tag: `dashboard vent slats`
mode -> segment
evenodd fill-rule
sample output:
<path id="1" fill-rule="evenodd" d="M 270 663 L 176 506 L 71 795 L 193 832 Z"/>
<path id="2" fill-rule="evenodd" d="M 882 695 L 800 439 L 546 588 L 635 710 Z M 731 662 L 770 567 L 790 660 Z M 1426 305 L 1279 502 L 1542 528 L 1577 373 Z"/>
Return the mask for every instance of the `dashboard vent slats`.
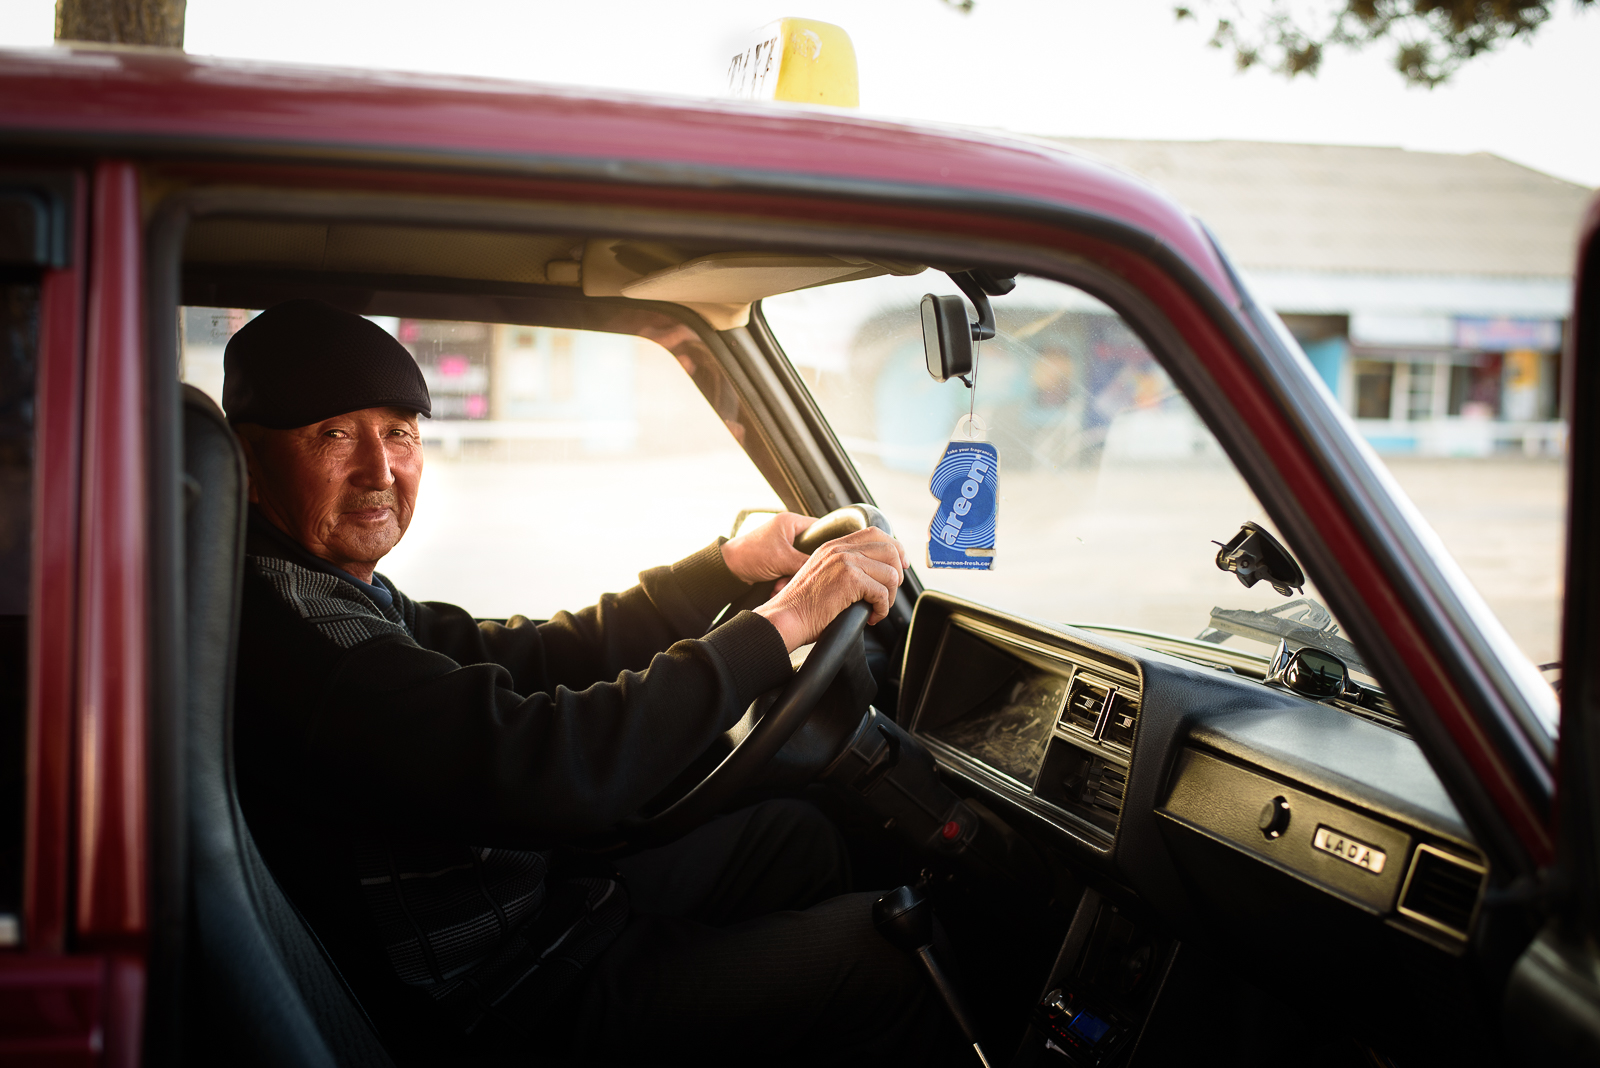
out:
<path id="1" fill-rule="evenodd" d="M 1094 763 L 1083 799 L 1098 808 L 1105 810 L 1115 816 L 1119 816 L 1122 808 L 1126 786 L 1126 774 L 1124 770 L 1116 766 L 1097 759 Z"/>
<path id="2" fill-rule="evenodd" d="M 1107 833 L 1114 833 L 1122 810 L 1127 783 L 1127 767 L 1117 762 L 1106 759 L 1060 736 L 1050 742 L 1042 769 L 1034 790 L 1034 796 L 1070 813 Z"/>
<path id="3" fill-rule="evenodd" d="M 1063 726 L 1074 728 L 1091 736 L 1094 734 L 1110 693 L 1110 687 L 1080 674 L 1073 680 L 1060 721 Z"/>
<path id="4" fill-rule="evenodd" d="M 1487 872 L 1483 867 L 1424 845 L 1418 848 L 1402 894 L 1399 909 L 1401 913 L 1464 938 L 1468 935 Z"/>
<path id="5" fill-rule="evenodd" d="M 1128 690 L 1119 690 L 1112 701 L 1102 733 L 1102 740 L 1107 743 L 1120 746 L 1131 751 L 1133 744 L 1139 710 L 1139 704 L 1136 693 Z"/>

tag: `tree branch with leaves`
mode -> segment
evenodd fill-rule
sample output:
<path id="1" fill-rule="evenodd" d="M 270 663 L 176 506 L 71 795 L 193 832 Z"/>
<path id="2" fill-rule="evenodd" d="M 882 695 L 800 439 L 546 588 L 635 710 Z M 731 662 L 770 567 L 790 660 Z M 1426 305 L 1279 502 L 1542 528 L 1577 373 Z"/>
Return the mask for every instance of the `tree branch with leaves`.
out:
<path id="1" fill-rule="evenodd" d="M 1215 20 L 1210 45 L 1230 51 L 1239 70 L 1261 66 L 1288 77 L 1317 73 L 1330 45 L 1357 50 L 1383 42 L 1394 43 L 1394 65 L 1408 83 L 1431 88 L 1445 82 L 1468 61 L 1492 51 L 1511 39 L 1530 36 L 1550 18 L 1556 0 L 1200 0 L 1174 8 L 1178 19 Z M 1589 7 L 1597 0 L 1572 0 L 1575 7 Z"/>

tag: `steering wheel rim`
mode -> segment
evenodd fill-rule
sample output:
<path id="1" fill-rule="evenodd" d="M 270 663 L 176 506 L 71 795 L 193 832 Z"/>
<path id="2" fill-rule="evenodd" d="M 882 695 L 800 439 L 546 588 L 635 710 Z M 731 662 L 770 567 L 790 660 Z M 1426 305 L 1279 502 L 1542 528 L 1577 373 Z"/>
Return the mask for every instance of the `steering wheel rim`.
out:
<path id="1" fill-rule="evenodd" d="M 628 821 L 624 828 L 633 840 L 667 841 L 688 832 L 715 813 L 723 803 L 747 785 L 807 720 L 841 668 L 851 648 L 860 637 L 870 614 L 870 604 L 861 600 L 847 607 L 821 632 L 806 659 L 761 718 L 724 759 L 704 779 L 659 814 Z M 871 526 L 892 534 L 887 519 L 874 506 L 853 503 L 818 519 L 795 539 L 795 547 L 809 554 L 823 543 Z"/>

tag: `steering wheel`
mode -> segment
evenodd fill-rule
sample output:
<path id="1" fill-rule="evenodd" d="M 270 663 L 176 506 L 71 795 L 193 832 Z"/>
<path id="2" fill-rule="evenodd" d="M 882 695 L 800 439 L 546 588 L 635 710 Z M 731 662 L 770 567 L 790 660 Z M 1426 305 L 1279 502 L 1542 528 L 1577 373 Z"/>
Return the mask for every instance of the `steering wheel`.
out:
<path id="1" fill-rule="evenodd" d="M 862 600 L 844 609 L 820 634 L 804 662 L 757 723 L 701 782 L 657 815 L 628 821 L 624 828 L 630 839 L 654 842 L 667 841 L 686 833 L 716 813 L 723 803 L 754 780 L 771 759 L 810 716 L 861 635 L 871 608 Z M 819 519 L 794 539 L 794 547 L 809 555 L 826 542 L 871 526 L 890 533 L 889 523 L 879 510 L 869 505 L 856 504 L 840 508 Z"/>

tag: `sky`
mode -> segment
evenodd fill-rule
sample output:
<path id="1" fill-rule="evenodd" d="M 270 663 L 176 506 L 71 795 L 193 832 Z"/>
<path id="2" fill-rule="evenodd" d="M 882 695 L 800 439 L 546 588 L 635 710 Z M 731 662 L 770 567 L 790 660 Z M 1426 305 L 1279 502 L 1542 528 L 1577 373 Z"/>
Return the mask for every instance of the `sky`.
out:
<path id="1" fill-rule="evenodd" d="M 1223 139 L 1376 145 L 1449 152 L 1488 151 L 1571 181 L 1600 187 L 1600 6 L 1578 12 L 1565 0 L 1535 37 L 1470 63 L 1442 88 L 1408 88 L 1390 66 L 1392 46 L 1381 44 L 1361 54 L 1332 50 L 1317 77 L 1288 81 L 1261 69 L 1236 74 L 1229 54 L 1206 47 L 1207 27 L 1174 19 L 1171 0 L 979 0 L 970 15 L 934 0 L 448 0 L 189 0 L 186 48 L 196 54 L 263 60 L 430 71 L 688 95 L 721 94 L 728 61 L 764 23 L 789 14 L 836 23 L 848 30 L 859 54 L 862 111 L 883 116 L 985 126 L 1041 135 L 1189 140 Z M 53 0 L 0 0 L 0 46 L 48 46 L 53 28 Z"/>

